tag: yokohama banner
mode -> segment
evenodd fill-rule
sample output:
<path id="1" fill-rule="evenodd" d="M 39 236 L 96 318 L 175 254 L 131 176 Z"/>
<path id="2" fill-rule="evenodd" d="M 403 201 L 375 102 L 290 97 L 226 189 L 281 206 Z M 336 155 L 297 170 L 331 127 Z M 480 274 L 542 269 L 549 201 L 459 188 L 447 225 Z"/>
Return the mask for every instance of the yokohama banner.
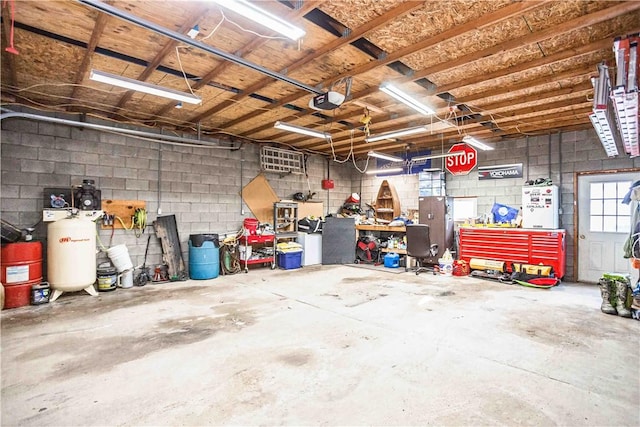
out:
<path id="1" fill-rule="evenodd" d="M 495 179 L 518 178 L 522 178 L 523 174 L 523 163 L 517 164 L 500 165 L 492 166 L 488 166 L 478 167 L 478 180 Z"/>

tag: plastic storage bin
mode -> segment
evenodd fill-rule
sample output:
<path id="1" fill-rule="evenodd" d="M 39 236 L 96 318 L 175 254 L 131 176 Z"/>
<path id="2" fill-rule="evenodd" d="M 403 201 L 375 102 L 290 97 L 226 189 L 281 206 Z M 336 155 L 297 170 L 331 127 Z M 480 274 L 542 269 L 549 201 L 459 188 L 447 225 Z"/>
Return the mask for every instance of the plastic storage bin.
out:
<path id="1" fill-rule="evenodd" d="M 296 269 L 301 267 L 302 255 L 302 251 L 298 251 L 296 252 L 292 252 L 278 253 L 278 267 L 285 269 Z"/>

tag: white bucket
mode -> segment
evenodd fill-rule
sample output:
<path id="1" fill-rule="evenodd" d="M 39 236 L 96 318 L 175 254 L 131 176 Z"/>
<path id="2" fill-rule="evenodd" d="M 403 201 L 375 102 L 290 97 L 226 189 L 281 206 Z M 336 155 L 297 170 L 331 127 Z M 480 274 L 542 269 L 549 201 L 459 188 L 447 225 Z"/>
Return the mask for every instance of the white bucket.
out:
<path id="1" fill-rule="evenodd" d="M 107 249 L 107 255 L 120 274 L 126 270 L 133 269 L 133 265 L 126 246 L 123 244 L 117 245 Z"/>
<path id="2" fill-rule="evenodd" d="M 439 269 L 441 274 L 447 276 L 452 276 L 453 266 L 453 262 L 451 261 L 446 261 L 440 257 L 439 262 Z"/>
<path id="3" fill-rule="evenodd" d="M 125 271 L 118 275 L 118 286 L 122 288 L 129 288 L 133 287 L 133 268 L 132 268 Z"/>

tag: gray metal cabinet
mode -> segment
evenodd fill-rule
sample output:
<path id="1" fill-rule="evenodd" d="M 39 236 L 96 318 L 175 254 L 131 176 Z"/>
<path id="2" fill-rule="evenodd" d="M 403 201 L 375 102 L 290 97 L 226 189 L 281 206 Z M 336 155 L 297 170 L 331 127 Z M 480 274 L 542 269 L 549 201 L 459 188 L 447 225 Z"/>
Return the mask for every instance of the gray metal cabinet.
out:
<path id="1" fill-rule="evenodd" d="M 446 249 L 449 249 L 454 255 L 455 251 L 454 226 L 453 217 L 453 198 L 442 196 L 419 197 L 419 223 L 430 225 L 430 236 L 431 244 L 438 244 L 438 252 L 436 256 L 423 260 L 427 263 L 432 264 L 439 264 L 438 259 L 442 257 Z"/>

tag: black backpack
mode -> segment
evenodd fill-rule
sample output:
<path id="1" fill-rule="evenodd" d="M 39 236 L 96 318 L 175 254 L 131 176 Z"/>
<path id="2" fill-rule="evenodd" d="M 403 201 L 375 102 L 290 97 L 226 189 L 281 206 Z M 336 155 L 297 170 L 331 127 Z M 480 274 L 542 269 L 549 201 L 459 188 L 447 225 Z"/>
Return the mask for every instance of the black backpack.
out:
<path id="1" fill-rule="evenodd" d="M 314 218 L 306 217 L 298 220 L 298 230 L 302 232 L 311 233 L 322 233 L 323 221 L 319 218 Z"/>

